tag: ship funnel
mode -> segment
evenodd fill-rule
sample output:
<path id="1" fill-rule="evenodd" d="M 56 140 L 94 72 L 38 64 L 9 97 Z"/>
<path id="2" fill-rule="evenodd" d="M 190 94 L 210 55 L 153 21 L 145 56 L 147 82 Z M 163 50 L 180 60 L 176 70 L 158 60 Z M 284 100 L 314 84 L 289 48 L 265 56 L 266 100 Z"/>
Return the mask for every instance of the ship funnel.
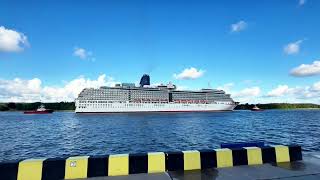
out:
<path id="1" fill-rule="evenodd" d="M 140 82 L 140 87 L 143 87 L 145 85 L 150 85 L 150 76 L 146 74 L 144 74 L 141 79 Z"/>

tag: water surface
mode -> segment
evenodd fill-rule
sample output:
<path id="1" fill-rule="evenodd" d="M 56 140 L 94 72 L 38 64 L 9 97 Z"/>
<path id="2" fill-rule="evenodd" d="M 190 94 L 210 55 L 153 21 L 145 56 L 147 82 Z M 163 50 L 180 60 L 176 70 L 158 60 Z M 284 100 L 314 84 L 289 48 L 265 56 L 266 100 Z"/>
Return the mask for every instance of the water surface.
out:
<path id="1" fill-rule="evenodd" d="M 99 155 L 121 153 L 126 153 L 160 151 L 204 149 L 211 148 L 218 148 L 221 143 L 244 141 L 263 141 L 269 144 L 288 144 L 295 143 L 303 146 L 304 151 L 320 151 L 320 110 L 270 110 L 261 112 L 242 111 L 207 113 L 152 113 L 130 114 L 77 114 L 69 112 L 56 112 L 52 114 L 44 115 L 25 115 L 20 112 L 0 112 L 0 161 L 42 157 L 55 157 L 75 155 Z"/>

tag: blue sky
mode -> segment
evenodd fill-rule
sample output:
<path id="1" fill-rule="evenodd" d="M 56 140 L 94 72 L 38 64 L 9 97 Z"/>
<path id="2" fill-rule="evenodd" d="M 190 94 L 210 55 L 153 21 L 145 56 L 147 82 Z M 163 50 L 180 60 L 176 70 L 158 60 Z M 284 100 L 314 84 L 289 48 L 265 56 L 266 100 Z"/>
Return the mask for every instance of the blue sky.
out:
<path id="1" fill-rule="evenodd" d="M 205 87 L 221 88 L 233 94 L 234 98 L 243 102 L 309 102 L 320 103 L 320 68 L 318 64 L 320 53 L 320 22 L 319 18 L 320 2 L 316 0 L 290 0 L 238 1 L 234 0 L 208 1 L 185 0 L 157 1 L 125 1 L 121 0 L 107 1 L 26 1 L 2 0 L 0 6 L 0 50 L 0 101 L 31 101 L 43 98 L 49 101 L 72 99 L 82 87 L 92 85 L 98 87 L 99 83 L 111 85 L 115 82 L 137 82 L 143 73 L 150 73 L 152 83 L 165 83 L 172 81 L 182 89 L 197 89 Z M 62 94 L 57 97 L 50 97 L 58 92 Z M 4 37 L 13 39 L 8 44 Z M 16 32 L 16 36 L 9 36 L 12 31 Z M 27 89 L 21 90 L 24 84 L 27 85 Z M 98 80 L 104 74 L 106 79 Z M 28 97 L 31 93 L 33 98 Z"/>

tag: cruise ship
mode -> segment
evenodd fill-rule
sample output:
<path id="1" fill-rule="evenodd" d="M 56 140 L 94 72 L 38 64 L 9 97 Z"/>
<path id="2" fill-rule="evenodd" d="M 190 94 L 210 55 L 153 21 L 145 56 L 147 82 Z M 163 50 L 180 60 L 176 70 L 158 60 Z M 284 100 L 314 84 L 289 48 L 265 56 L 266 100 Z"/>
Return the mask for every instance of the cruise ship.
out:
<path id="1" fill-rule="evenodd" d="M 78 97 L 75 101 L 75 113 L 93 113 L 140 112 L 196 112 L 219 111 L 231 111 L 239 104 L 230 97 L 230 94 L 226 94 L 223 90 L 211 89 L 202 89 L 197 91 L 181 90 L 177 90 L 175 85 L 171 83 L 164 85 L 160 85 L 153 87 L 150 86 L 150 76 L 146 74 L 141 77 L 140 86 L 135 86 L 135 83 L 127 83 L 117 84 L 113 87 L 109 87 L 103 86 L 97 89 L 91 88 L 86 88 L 81 91 Z"/>

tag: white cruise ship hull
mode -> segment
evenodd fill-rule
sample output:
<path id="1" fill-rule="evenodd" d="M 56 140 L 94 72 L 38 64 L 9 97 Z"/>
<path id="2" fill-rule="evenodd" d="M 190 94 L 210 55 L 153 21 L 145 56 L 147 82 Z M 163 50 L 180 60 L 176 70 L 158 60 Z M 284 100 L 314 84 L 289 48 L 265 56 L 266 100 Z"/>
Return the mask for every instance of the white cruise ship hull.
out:
<path id="1" fill-rule="evenodd" d="M 76 101 L 76 108 L 75 112 L 78 113 L 114 113 L 137 112 L 196 112 L 219 111 L 231 111 L 237 106 L 233 103 L 227 102 L 218 102 L 214 104 L 196 104 L 174 103 L 97 103 L 83 106 Z"/>

